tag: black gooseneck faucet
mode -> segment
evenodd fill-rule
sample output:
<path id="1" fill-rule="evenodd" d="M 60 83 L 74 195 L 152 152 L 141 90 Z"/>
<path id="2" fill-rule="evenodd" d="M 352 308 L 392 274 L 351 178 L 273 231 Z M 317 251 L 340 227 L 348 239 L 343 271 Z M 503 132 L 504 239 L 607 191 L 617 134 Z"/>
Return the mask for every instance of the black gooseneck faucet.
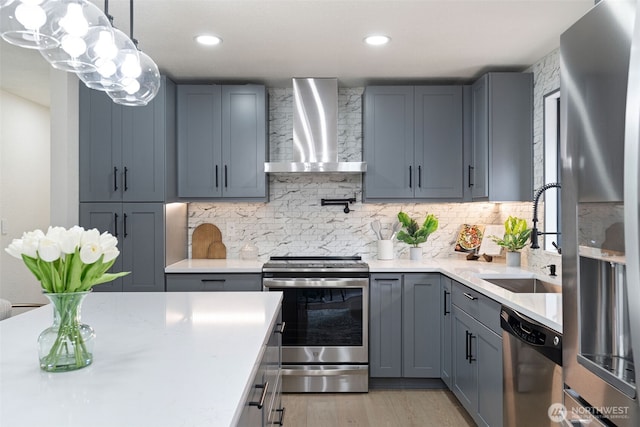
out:
<path id="1" fill-rule="evenodd" d="M 560 234 L 557 232 L 542 232 L 538 231 L 537 227 L 538 219 L 538 206 L 539 200 L 543 192 L 551 188 L 561 188 L 560 183 L 548 183 L 543 186 L 537 190 L 534 197 L 533 208 L 533 226 L 530 238 L 531 240 L 531 249 L 539 249 L 538 237 L 539 235 L 548 234 Z M 560 250 L 556 245 L 556 249 L 560 252 Z"/>

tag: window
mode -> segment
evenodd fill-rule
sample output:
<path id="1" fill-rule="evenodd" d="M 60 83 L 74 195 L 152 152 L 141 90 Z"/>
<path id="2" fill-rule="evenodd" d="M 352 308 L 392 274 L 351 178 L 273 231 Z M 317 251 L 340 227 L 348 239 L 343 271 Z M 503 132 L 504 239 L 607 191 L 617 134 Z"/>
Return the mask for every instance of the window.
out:
<path id="1" fill-rule="evenodd" d="M 560 169 L 560 92 L 559 89 L 544 96 L 544 184 L 560 182 L 561 177 Z M 561 247 L 560 220 L 560 191 L 556 188 L 552 188 L 544 192 L 544 232 L 554 234 L 544 234 L 544 249 L 550 251 L 556 252 L 557 250 L 553 243 L 557 243 L 557 247 Z"/>

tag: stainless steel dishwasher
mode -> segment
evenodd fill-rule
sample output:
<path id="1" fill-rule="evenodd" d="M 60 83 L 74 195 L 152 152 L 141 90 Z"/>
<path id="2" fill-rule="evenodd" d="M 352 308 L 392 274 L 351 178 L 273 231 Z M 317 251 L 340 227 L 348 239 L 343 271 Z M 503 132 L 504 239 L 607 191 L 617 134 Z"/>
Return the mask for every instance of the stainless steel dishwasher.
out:
<path id="1" fill-rule="evenodd" d="M 504 378 L 503 389 L 504 427 L 533 427 L 558 426 L 559 424 L 552 421 L 549 412 L 551 404 L 562 404 L 562 335 L 548 327 L 525 316 L 508 307 L 503 306 L 501 310 L 501 324 L 503 331 L 503 370 Z"/>

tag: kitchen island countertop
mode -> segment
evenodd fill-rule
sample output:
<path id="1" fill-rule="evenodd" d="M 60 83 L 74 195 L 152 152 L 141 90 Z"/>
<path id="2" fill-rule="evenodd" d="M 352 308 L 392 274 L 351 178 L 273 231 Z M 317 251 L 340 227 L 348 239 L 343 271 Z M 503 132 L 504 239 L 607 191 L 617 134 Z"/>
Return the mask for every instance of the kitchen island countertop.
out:
<path id="1" fill-rule="evenodd" d="M 82 321 L 92 326 L 96 333 L 93 364 L 83 369 L 62 373 L 47 373 L 39 369 L 36 343 L 39 333 L 52 324 L 52 311 L 49 305 L 0 322 L 0 425 L 13 427 L 50 426 L 66 427 L 161 426 L 233 426 L 237 424 L 279 310 L 282 296 L 280 292 L 211 293 L 206 292 L 172 293 L 95 293 L 88 296 L 83 304 Z"/>

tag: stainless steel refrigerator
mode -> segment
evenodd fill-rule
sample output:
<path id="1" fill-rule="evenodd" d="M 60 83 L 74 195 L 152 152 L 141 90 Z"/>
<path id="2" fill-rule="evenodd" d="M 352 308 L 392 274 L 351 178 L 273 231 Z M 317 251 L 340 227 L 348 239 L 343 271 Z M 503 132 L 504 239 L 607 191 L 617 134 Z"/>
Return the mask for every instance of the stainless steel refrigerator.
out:
<path id="1" fill-rule="evenodd" d="M 640 412 L 637 389 L 638 375 L 635 365 L 640 356 L 640 267 L 639 210 L 640 68 L 640 11 L 633 0 L 602 0 L 561 36 L 561 120 L 563 271 L 563 340 L 564 418 L 578 425 L 640 426 Z"/>

